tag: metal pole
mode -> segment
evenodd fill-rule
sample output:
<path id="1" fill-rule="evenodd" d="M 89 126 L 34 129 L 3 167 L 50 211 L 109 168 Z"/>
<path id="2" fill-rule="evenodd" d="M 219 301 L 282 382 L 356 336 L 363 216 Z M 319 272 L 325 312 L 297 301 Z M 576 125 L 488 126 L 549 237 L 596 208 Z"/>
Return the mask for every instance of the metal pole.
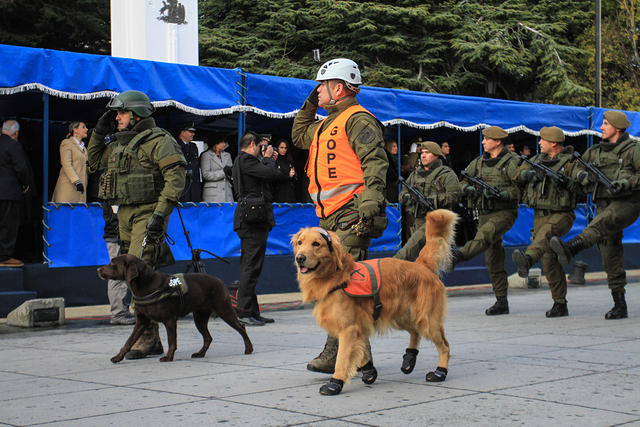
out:
<path id="1" fill-rule="evenodd" d="M 48 202 L 48 186 L 49 164 L 49 96 L 46 92 L 43 96 L 43 173 L 43 205 L 46 206 Z"/>
<path id="2" fill-rule="evenodd" d="M 397 135 L 398 153 L 397 158 L 398 156 L 398 163 L 397 161 L 398 171 L 398 175 L 396 179 L 400 177 L 401 175 L 402 170 L 402 166 L 401 143 L 401 125 L 397 123 Z M 397 185 L 398 187 L 398 194 L 400 193 L 401 189 L 401 185 L 398 181 Z"/>
<path id="3" fill-rule="evenodd" d="M 601 89 L 601 0 L 596 0 L 596 24 L 595 22 L 596 38 L 595 42 L 596 53 L 595 64 L 596 68 L 595 85 L 596 97 L 595 102 L 597 107 L 601 109 L 601 96 L 602 98 Z"/>
<path id="4" fill-rule="evenodd" d="M 48 251 L 49 244 L 48 227 L 49 222 L 47 205 L 49 197 L 48 196 L 49 157 L 49 116 L 50 100 L 49 95 L 45 93 L 43 96 L 43 188 L 42 195 L 43 230 L 43 254 L 45 263 L 49 264 Z"/>

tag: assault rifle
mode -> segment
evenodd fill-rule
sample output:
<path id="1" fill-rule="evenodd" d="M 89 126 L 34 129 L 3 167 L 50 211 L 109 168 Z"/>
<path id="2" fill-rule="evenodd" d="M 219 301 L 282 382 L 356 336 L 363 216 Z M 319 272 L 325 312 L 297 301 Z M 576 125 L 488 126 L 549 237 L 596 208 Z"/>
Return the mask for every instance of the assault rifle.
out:
<path id="1" fill-rule="evenodd" d="M 180 219 L 182 226 L 186 239 L 188 245 L 192 256 L 191 264 L 187 266 L 185 273 L 189 272 L 190 268 L 193 268 L 193 271 L 199 273 L 207 273 L 201 259 L 201 253 L 205 252 L 215 257 L 228 264 L 230 264 L 229 261 L 207 250 L 203 249 L 194 249 L 189 236 L 190 232 L 186 229 L 181 213 L 179 206 L 176 206 Z"/>
<path id="2" fill-rule="evenodd" d="M 526 155 L 520 155 L 521 161 L 520 163 L 524 162 L 531 166 L 538 173 L 543 175 L 542 194 L 544 194 L 546 190 L 546 178 L 549 177 L 563 187 L 569 184 L 570 180 L 567 176 L 560 172 L 555 171 L 552 169 L 540 163 L 534 162 L 530 160 Z"/>
<path id="3" fill-rule="evenodd" d="M 406 182 L 404 178 L 400 176 L 398 180 L 408 191 L 415 199 L 417 203 L 414 216 L 417 216 L 418 205 L 425 209 L 427 212 L 435 210 L 435 206 L 432 201 L 426 198 L 418 189 L 411 185 Z"/>
<path id="4" fill-rule="evenodd" d="M 525 162 L 537 171 L 552 179 L 562 186 L 567 185 L 570 181 L 568 177 L 562 173 L 554 170 L 540 163 L 534 162 L 530 160 L 527 156 L 521 154 L 521 162 Z"/>
<path id="5" fill-rule="evenodd" d="M 597 192 L 598 185 L 603 185 L 612 195 L 617 194 L 620 190 L 620 188 L 614 185 L 612 181 L 595 166 L 592 164 L 584 160 L 578 152 L 573 152 L 573 158 L 583 165 L 587 172 L 595 178 L 595 185 L 593 191 L 593 195 L 594 199 Z"/>
<path id="6" fill-rule="evenodd" d="M 479 178 L 471 176 L 464 170 L 461 171 L 461 176 L 466 179 L 478 189 L 483 189 L 491 196 L 498 199 L 501 199 L 500 190 L 497 188 L 487 183 L 483 180 Z"/>

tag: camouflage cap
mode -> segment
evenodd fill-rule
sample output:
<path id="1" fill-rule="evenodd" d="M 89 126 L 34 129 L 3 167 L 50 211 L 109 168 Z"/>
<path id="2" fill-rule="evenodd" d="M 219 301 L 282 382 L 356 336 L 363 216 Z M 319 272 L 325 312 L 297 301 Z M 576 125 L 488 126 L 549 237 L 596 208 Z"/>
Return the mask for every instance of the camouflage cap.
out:
<path id="1" fill-rule="evenodd" d="M 565 141 L 565 136 L 562 130 L 555 126 L 550 127 L 544 127 L 540 129 L 540 137 L 545 140 L 549 142 L 562 143 Z"/>
<path id="2" fill-rule="evenodd" d="M 427 151 L 433 154 L 438 156 L 442 156 L 442 152 L 440 146 L 436 143 L 432 141 L 426 141 L 421 144 L 422 149 Z"/>
<path id="3" fill-rule="evenodd" d="M 508 137 L 508 133 L 501 128 L 497 126 L 490 126 L 482 131 L 482 135 L 488 138 L 498 140 L 502 140 Z"/>
<path id="4" fill-rule="evenodd" d="M 622 112 L 613 110 L 609 110 L 604 113 L 604 118 L 613 126 L 618 129 L 627 129 L 631 125 L 629 120 L 626 114 Z"/>

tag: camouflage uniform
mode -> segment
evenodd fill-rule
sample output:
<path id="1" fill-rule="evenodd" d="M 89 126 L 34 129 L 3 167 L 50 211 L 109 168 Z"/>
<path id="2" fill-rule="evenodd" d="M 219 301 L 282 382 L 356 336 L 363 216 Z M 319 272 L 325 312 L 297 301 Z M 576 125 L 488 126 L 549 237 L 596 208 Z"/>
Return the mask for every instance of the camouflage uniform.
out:
<path id="1" fill-rule="evenodd" d="M 94 131 L 88 147 L 89 164 L 92 169 L 97 169 L 105 151 L 109 148 L 106 171 L 101 177 L 98 197 L 113 205 L 118 205 L 118 219 L 122 253 L 129 253 L 137 256 L 154 267 L 158 265 L 163 241 L 147 242 L 143 253 L 143 241 L 145 240 L 147 223 L 155 211 L 164 217 L 164 233 L 166 230 L 170 215 L 185 185 L 185 168 L 186 162 L 180 148 L 171 135 L 156 126 L 154 118 L 148 117 L 138 121 L 132 129 L 115 133 L 111 138 L 116 140 L 108 146 L 105 142 L 105 136 Z M 130 173 L 135 169 L 137 173 Z"/>
<path id="2" fill-rule="evenodd" d="M 566 304 L 567 284 L 564 270 L 556 255 L 550 248 L 549 241 L 553 236 L 563 236 L 569 232 L 575 219 L 576 196 L 579 190 L 579 186 L 572 184 L 562 186 L 551 178 L 535 174 L 536 178 L 524 186 L 523 202 L 529 205 L 534 211 L 534 225 L 531 244 L 526 248 L 524 255 L 529 257 L 528 261 L 530 265 L 540 260 L 549 284 L 552 297 L 555 303 Z M 575 167 L 575 163 L 571 162 L 574 149 L 572 146 L 566 146 L 553 158 L 543 153 L 534 156 L 531 161 L 539 163 L 565 175 L 570 176 Z M 534 169 L 524 162 L 517 171 L 514 178 L 523 184 L 523 172 Z"/>
<path id="3" fill-rule="evenodd" d="M 363 260 L 367 258 L 371 237 L 358 237 L 351 229 L 350 224 L 357 222 L 359 217 L 358 208 L 360 204 L 371 202 L 377 203 L 382 208 L 385 204 L 384 193 L 388 162 L 385 150 L 381 125 L 377 119 L 368 113 L 355 113 L 347 123 L 347 133 L 350 146 L 360 159 L 364 177 L 364 191 L 342 207 L 325 218 L 320 218 L 320 226 L 337 233 L 343 246 L 351 253 L 355 260 Z M 292 132 L 292 141 L 295 146 L 302 149 L 309 149 L 315 133 L 327 129 L 339 114 L 351 106 L 359 104 L 354 96 L 336 105 L 323 107 L 330 113 L 322 129 L 318 129 L 320 122 L 315 120 L 317 106 L 307 100 L 295 117 Z"/>
<path id="4" fill-rule="evenodd" d="M 631 139 L 628 133 L 623 133 L 617 143 L 601 142 L 588 149 L 583 156 L 584 160 L 594 165 L 612 181 L 627 180 L 630 187 L 613 195 L 600 184 L 593 198 L 597 206 L 596 216 L 577 238 L 582 241 L 583 249 L 589 248 L 597 243 L 601 253 L 603 265 L 607 274 L 608 284 L 611 291 L 624 293 L 624 288 L 627 282 L 623 262 L 624 258 L 622 240 L 623 230 L 635 222 L 640 212 L 640 146 L 636 141 Z M 573 175 L 576 180 L 582 168 L 578 164 Z M 584 188 L 590 194 L 593 190 L 593 183 Z"/>
<path id="5" fill-rule="evenodd" d="M 429 165 L 429 169 L 425 170 L 424 166 L 420 166 L 407 178 L 407 183 L 415 187 L 428 199 L 432 201 L 436 209 L 451 209 L 458 204 L 461 198 L 458 178 L 452 169 L 442 164 L 442 160 L 438 159 Z M 411 200 L 411 194 L 403 187 L 400 196 L 408 212 L 415 212 L 415 220 L 411 227 L 411 235 L 404 246 L 393 256 L 396 258 L 407 260 L 415 260 L 426 241 L 425 230 L 426 210 L 419 206 L 417 202 Z"/>
<path id="6" fill-rule="evenodd" d="M 504 197 L 498 199 L 489 197 L 483 192 L 476 201 L 469 200 L 470 209 L 476 207 L 479 211 L 479 219 L 477 232 L 473 239 L 467 242 L 459 251 L 460 256 L 459 260 L 469 260 L 484 252 L 486 264 L 496 297 L 506 297 L 508 288 L 507 274 L 504 267 L 505 253 L 502 244 L 503 235 L 513 226 L 517 217 L 520 192 L 512 178 L 517 167 L 518 157 L 503 146 L 502 150 L 496 158 L 491 158 L 487 152 L 473 160 L 465 170 L 470 175 L 479 178 L 500 190 Z M 464 179 L 460 184 L 463 191 L 468 184 Z"/>

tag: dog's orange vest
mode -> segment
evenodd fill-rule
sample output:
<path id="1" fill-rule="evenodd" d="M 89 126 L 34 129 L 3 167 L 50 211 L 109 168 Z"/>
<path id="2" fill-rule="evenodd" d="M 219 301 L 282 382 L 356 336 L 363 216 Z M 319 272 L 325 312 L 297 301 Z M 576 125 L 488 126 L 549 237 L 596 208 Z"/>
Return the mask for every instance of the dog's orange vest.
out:
<path id="1" fill-rule="evenodd" d="M 350 273 L 350 277 L 348 281 L 337 286 L 330 290 L 329 294 L 341 289 L 346 295 L 353 297 L 373 297 L 374 307 L 372 315 L 374 321 L 378 319 L 383 307 L 379 297 L 379 292 L 381 284 L 380 263 L 380 259 L 374 259 L 356 262 Z"/>
<path id="2" fill-rule="evenodd" d="M 370 297 L 378 294 L 380 287 L 380 280 L 381 280 L 379 259 L 371 259 L 373 260 L 368 260 L 356 262 L 350 274 L 350 279 L 343 291 L 350 296 L 359 297 Z"/>
<path id="3" fill-rule="evenodd" d="M 354 105 L 342 111 L 324 131 L 320 132 L 326 119 L 321 122 L 310 146 L 309 159 L 306 172 L 309 178 L 309 193 L 316 206 L 316 215 L 322 219 L 327 217 L 351 200 L 354 194 L 362 193 L 364 186 L 363 173 L 360 160 L 349 144 L 346 129 L 346 123 L 353 114 L 360 112 L 371 113 L 360 105 Z"/>

